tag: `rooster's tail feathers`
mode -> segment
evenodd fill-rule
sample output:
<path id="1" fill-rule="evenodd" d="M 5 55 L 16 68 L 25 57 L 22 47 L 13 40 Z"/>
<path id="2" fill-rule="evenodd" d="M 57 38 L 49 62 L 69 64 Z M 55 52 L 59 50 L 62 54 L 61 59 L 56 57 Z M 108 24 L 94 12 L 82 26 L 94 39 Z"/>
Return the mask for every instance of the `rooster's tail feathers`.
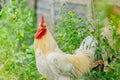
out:
<path id="1" fill-rule="evenodd" d="M 95 51 L 98 43 L 96 39 L 92 36 L 87 36 L 81 43 L 80 48 L 75 51 L 75 54 L 79 53 L 83 53 L 87 51 L 90 53 L 94 54 Z"/>

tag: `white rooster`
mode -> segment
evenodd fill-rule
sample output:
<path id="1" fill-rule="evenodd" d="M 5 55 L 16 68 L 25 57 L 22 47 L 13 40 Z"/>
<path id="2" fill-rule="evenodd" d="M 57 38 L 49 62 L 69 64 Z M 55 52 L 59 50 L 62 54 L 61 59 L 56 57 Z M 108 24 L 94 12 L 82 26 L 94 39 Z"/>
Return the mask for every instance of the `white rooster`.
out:
<path id="1" fill-rule="evenodd" d="M 58 46 L 56 42 L 46 26 L 44 20 L 44 16 L 42 16 L 41 22 L 39 27 L 36 33 L 35 34 L 34 44 L 34 48 L 36 59 L 36 63 L 39 73 L 45 76 L 47 80 L 73 80 L 79 77 L 88 72 L 91 67 L 92 62 L 94 58 L 93 56 L 96 48 L 97 41 L 91 36 L 89 36 L 83 40 L 79 49 L 77 49 L 73 55 L 67 54 L 61 51 Z"/>

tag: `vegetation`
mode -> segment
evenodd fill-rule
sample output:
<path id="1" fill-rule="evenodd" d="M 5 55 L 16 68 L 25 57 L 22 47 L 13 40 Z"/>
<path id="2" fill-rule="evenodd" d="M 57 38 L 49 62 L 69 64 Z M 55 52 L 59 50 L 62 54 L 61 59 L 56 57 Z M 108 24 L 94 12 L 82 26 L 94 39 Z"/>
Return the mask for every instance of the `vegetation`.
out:
<path id="1" fill-rule="evenodd" d="M 18 0 L 10 0 L 10 3 L 5 4 L 1 10 L 0 13 L 0 80 L 35 80 L 40 79 L 40 76 L 37 71 L 35 64 L 35 59 L 32 45 L 33 43 L 33 34 L 35 30 L 34 28 L 35 24 L 35 20 L 34 11 L 30 10 L 26 5 L 26 0 L 22 0 L 18 2 Z"/>
<path id="2" fill-rule="evenodd" d="M 100 5 L 94 8 L 93 6 L 93 11 L 94 23 L 89 21 L 85 19 L 82 19 L 72 11 L 67 12 L 65 11 L 62 12 L 62 18 L 61 18 L 57 20 L 57 24 L 55 30 L 56 34 L 56 39 L 58 43 L 60 48 L 64 51 L 70 54 L 72 54 L 72 52 L 79 47 L 80 43 L 85 37 L 89 35 L 93 35 L 98 41 L 98 46 L 95 55 L 96 60 L 102 60 L 103 62 L 92 69 L 89 74 L 87 74 L 86 80 L 119 80 L 120 78 L 120 72 L 119 74 L 120 68 L 119 69 L 120 63 L 120 50 L 119 52 L 120 46 L 120 38 L 118 34 L 116 34 L 116 31 L 119 25 L 120 14 L 111 14 L 115 16 L 113 17 L 112 18 L 110 13 L 112 13 L 114 9 L 104 5 Z M 35 27 L 35 20 L 34 11 L 33 11 L 26 6 L 26 0 L 10 0 L 11 2 L 1 8 L 0 13 L 0 80 L 44 80 L 44 77 L 39 75 L 39 74 L 36 68 L 35 62 L 35 58 L 33 50 L 33 37 L 35 30 L 34 25 Z M 103 28 L 108 25 L 112 26 L 113 31 L 111 32 L 112 36 L 112 41 L 111 43 L 113 47 L 110 46 L 108 39 L 107 39 L 102 35 L 101 34 Z M 105 22 L 106 18 L 109 21 Z M 100 10 L 103 9 L 105 10 Z"/>
<path id="3" fill-rule="evenodd" d="M 73 11 L 68 12 L 64 12 L 63 10 L 62 14 L 64 14 L 62 18 L 57 20 L 57 23 L 55 31 L 57 35 L 56 39 L 59 45 L 62 50 L 68 53 L 70 53 L 74 52 L 74 50 L 80 46 L 80 40 L 81 42 L 84 38 L 85 37 L 89 34 L 91 33 L 89 31 L 88 33 L 89 25 L 88 28 L 85 24 L 85 21 L 83 20 L 72 12 Z"/>
<path id="4" fill-rule="evenodd" d="M 120 63 L 119 65 L 120 57 L 120 50 L 119 52 L 120 46 L 120 38 L 118 33 L 117 35 L 117 30 L 119 26 L 120 13 L 116 13 L 115 14 L 114 9 L 116 6 L 110 6 L 106 4 L 100 4 L 98 5 L 93 5 L 93 19 L 94 21 L 89 22 L 88 20 L 84 19 L 84 20 L 79 17 L 79 15 L 77 15 L 73 12 L 69 11 L 68 12 L 64 11 L 62 13 L 63 18 L 58 19 L 57 24 L 56 30 L 54 31 L 58 34 L 57 35 L 56 39 L 58 43 L 60 48 L 64 51 L 68 53 L 72 53 L 73 51 L 79 47 L 80 43 L 85 37 L 90 35 L 94 36 L 97 40 L 98 42 L 98 46 L 95 55 L 95 59 L 96 59 L 94 64 L 97 66 L 93 67 L 93 68 L 85 79 L 88 80 L 116 80 L 120 79 L 120 72 L 119 74 L 120 68 L 119 69 Z M 105 36 L 104 37 L 103 29 L 106 27 L 112 29 L 111 31 L 106 31 L 108 30 L 104 31 L 109 34 Z M 108 40 L 106 36 L 110 36 Z"/>

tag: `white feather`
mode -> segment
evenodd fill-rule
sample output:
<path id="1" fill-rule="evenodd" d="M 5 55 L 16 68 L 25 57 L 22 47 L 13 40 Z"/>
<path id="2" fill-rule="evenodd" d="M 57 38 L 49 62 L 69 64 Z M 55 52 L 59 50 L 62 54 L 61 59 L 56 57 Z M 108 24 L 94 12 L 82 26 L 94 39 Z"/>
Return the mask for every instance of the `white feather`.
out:
<path id="1" fill-rule="evenodd" d="M 85 38 L 81 43 L 80 48 L 75 51 L 75 54 L 80 53 L 86 53 L 86 52 L 91 54 L 95 54 L 94 53 L 96 49 L 96 47 L 98 43 L 96 39 L 94 38 L 92 37 L 94 36 L 89 36 Z"/>
<path id="2" fill-rule="evenodd" d="M 92 54 L 93 54 L 96 48 L 96 44 L 97 42 L 93 37 L 89 36 L 83 40 L 81 44 L 79 49 L 77 50 L 76 51 L 74 55 L 73 56 L 68 54 L 63 53 L 62 51 L 57 48 L 53 51 L 55 52 L 51 52 L 45 56 L 42 54 L 41 50 L 37 49 L 35 54 L 36 56 L 36 63 L 38 70 L 42 75 L 46 76 L 46 79 L 49 80 L 74 80 L 74 77 L 77 77 L 79 76 L 79 73 L 78 76 L 77 75 L 75 72 L 76 72 L 76 69 L 73 68 L 76 68 L 72 65 L 75 65 L 79 67 L 80 65 L 81 67 L 81 68 L 77 70 L 83 69 L 85 68 L 83 67 L 87 67 L 84 69 L 86 69 L 88 70 L 85 70 L 85 72 L 89 70 L 88 69 L 90 66 L 89 66 L 90 64 L 88 63 L 91 63 L 92 57 L 91 57 L 88 55 L 87 54 Z M 71 61 L 76 63 L 71 63 L 70 60 L 67 60 L 70 59 L 74 61 Z M 84 70 L 80 70 L 83 71 L 83 73 L 81 71 L 80 75 L 83 74 L 84 72 Z M 86 54 L 86 55 L 81 55 L 83 54 L 85 53 L 86 53 Z M 81 58 L 85 58 L 83 59 L 85 60 L 80 59 Z M 78 54 L 83 53 L 80 55 Z M 72 56 L 72 58 L 69 57 Z M 80 58 L 77 58 L 79 56 Z M 76 59 L 73 59 L 74 58 Z"/>
<path id="3" fill-rule="evenodd" d="M 41 50 L 37 49 L 35 54 L 36 58 L 36 65 L 39 72 L 41 74 L 45 76 L 47 80 L 54 80 L 54 78 L 53 74 L 46 61 L 46 60 L 41 52 Z"/>

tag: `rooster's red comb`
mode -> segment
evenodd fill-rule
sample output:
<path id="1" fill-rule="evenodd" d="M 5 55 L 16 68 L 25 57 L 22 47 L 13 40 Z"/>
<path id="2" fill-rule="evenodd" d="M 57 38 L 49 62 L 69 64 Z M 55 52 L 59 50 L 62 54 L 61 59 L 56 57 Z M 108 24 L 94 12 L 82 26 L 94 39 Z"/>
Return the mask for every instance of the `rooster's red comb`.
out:
<path id="1" fill-rule="evenodd" d="M 40 26 L 43 27 L 45 23 L 44 20 L 44 16 L 42 16 L 41 19 Z"/>

